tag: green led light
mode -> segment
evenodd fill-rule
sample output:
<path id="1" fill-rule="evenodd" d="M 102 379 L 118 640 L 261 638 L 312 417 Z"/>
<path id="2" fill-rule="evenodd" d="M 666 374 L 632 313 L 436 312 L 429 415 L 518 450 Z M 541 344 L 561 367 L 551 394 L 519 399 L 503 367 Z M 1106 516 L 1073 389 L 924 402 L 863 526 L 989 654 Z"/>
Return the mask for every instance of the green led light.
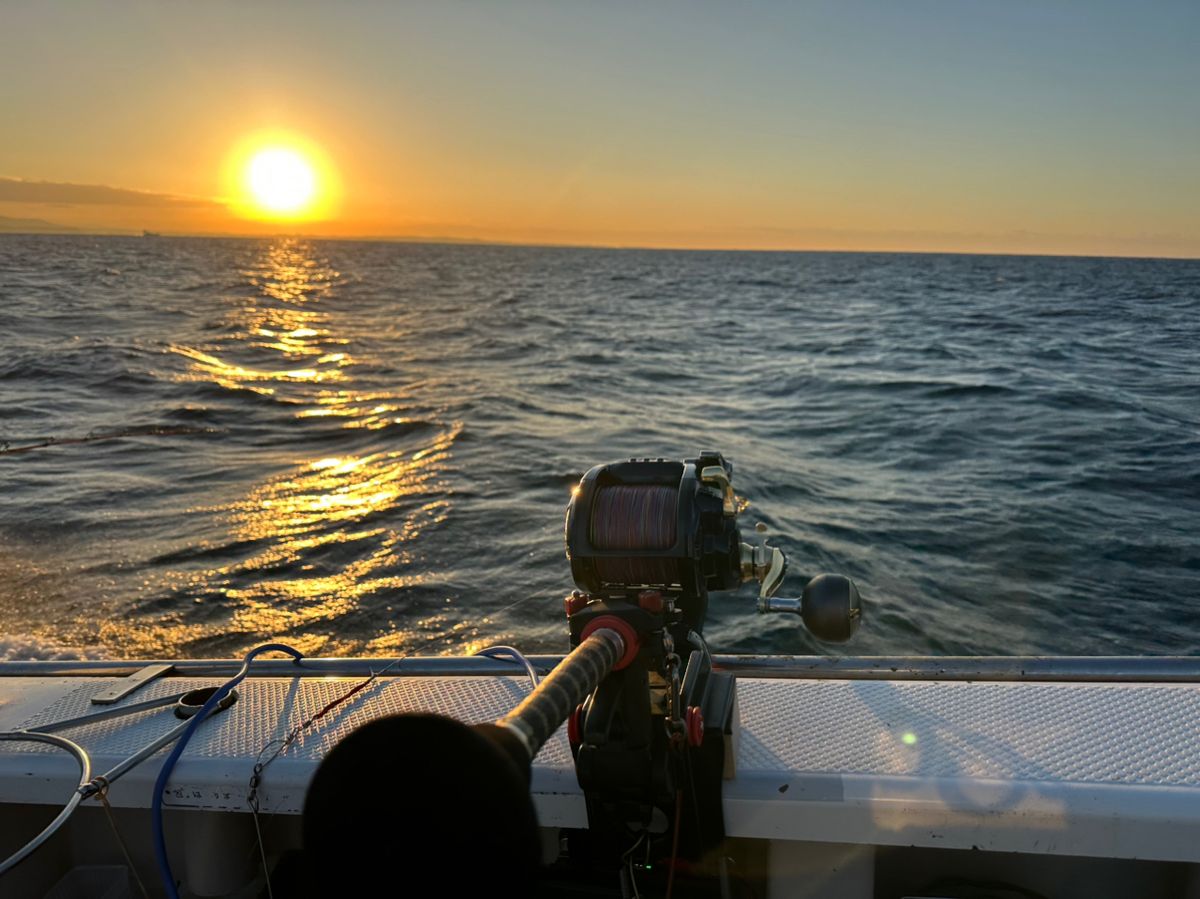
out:
<path id="1" fill-rule="evenodd" d="M 906 745 L 911 746 L 917 744 L 917 737 L 915 733 L 909 732 L 905 732 L 901 738 L 902 742 Z"/>

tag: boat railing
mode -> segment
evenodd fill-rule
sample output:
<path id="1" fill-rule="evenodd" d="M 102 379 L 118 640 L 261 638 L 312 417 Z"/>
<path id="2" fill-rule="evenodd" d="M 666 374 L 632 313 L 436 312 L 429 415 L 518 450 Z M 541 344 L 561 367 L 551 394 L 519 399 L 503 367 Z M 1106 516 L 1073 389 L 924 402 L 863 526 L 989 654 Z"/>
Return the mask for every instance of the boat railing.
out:
<path id="1" fill-rule="evenodd" d="M 836 656 L 712 654 L 714 671 L 752 678 L 1009 682 L 1105 682 L 1200 683 L 1200 656 Z M 524 675 L 526 670 L 516 662 L 479 656 L 416 656 L 398 659 L 386 657 L 305 658 L 298 662 L 287 659 L 258 659 L 249 677 L 364 677 L 390 666 L 387 676 L 440 676 L 444 677 Z M 170 666 L 169 675 L 202 678 L 226 678 L 236 673 L 243 662 L 231 659 L 119 660 L 85 660 L 0 661 L 0 677 L 129 677 L 151 666 Z M 529 655 L 528 659 L 540 674 L 548 673 L 562 661 L 562 655 Z"/>

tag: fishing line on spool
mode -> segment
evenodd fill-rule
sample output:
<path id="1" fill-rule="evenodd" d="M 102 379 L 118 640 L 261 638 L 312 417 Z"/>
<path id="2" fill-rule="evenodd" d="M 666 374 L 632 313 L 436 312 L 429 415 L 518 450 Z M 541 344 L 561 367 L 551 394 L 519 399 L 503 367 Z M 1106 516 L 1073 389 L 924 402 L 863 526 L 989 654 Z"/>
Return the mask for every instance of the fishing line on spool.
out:
<path id="1" fill-rule="evenodd" d="M 590 526 L 590 539 L 596 549 L 607 551 L 628 551 L 632 553 L 669 550 L 677 541 L 678 510 L 678 491 L 672 487 L 657 485 L 615 485 L 601 488 L 597 491 Z M 596 557 L 595 562 L 597 572 L 604 582 L 622 584 L 671 585 L 678 581 L 676 566 L 671 559 L 639 556 L 624 557 Z"/>

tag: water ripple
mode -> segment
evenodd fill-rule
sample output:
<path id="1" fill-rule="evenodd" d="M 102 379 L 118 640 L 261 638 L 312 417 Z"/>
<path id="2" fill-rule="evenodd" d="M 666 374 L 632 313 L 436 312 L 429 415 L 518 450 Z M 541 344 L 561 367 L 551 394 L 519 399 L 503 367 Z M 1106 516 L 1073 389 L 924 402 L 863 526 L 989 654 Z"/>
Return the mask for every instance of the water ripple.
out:
<path id="1" fill-rule="evenodd" d="M 786 592 L 820 569 L 844 571 L 859 580 L 869 607 L 854 653 L 1193 652 L 1200 634 L 1200 365 L 1200 262 L 860 254 L 681 253 L 258 240 L 0 237 L 0 439 L 13 446 L 106 432 L 126 436 L 0 456 L 0 626 L 27 645 L 126 655 L 230 655 L 272 636 L 324 653 L 464 651 L 501 638 L 534 650 L 563 648 L 560 596 L 571 584 L 562 551 L 562 512 L 570 485 L 593 462 L 633 455 L 681 456 L 714 445 L 734 459 L 748 523 L 761 522 L 794 560 Z M 758 618 L 746 592 L 714 598 L 709 634 L 719 650 L 816 652 L 791 622 Z"/>

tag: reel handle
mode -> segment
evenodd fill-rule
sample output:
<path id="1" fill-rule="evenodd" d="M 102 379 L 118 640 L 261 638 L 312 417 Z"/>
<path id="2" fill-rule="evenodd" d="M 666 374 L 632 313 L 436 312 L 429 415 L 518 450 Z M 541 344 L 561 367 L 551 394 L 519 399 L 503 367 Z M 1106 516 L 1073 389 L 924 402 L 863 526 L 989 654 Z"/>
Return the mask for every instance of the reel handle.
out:
<path id="1" fill-rule="evenodd" d="M 861 624 L 861 598 L 853 580 L 843 575 L 833 574 L 819 574 L 807 583 L 800 598 L 760 596 L 758 606 L 759 613 L 784 612 L 799 614 L 810 632 L 819 640 L 830 642 L 845 642 L 851 638 Z"/>

